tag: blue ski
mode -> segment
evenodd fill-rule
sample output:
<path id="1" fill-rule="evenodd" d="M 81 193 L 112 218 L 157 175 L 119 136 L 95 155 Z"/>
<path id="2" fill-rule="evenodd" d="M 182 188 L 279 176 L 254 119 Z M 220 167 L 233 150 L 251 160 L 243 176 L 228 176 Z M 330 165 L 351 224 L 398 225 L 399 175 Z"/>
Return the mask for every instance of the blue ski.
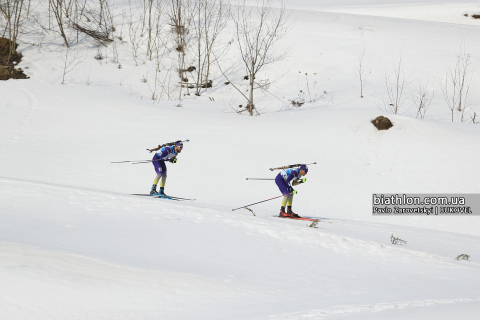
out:
<path id="1" fill-rule="evenodd" d="M 143 196 L 147 196 L 164 199 L 180 201 L 194 201 L 197 199 L 191 199 L 178 197 L 163 195 L 162 195 L 158 193 L 154 194 L 133 194 L 131 195 Z"/>

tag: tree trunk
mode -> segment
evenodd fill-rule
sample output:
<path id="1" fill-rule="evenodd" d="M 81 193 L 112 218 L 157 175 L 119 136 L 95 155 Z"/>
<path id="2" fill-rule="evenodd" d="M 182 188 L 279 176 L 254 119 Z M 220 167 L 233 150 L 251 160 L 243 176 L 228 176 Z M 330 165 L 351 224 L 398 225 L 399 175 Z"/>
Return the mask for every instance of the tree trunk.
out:
<path id="1" fill-rule="evenodd" d="M 248 109 L 250 116 L 253 116 L 253 110 L 254 106 L 253 102 L 254 100 L 253 96 L 254 82 L 254 74 L 250 74 L 250 89 L 249 100 L 249 104 Z"/>

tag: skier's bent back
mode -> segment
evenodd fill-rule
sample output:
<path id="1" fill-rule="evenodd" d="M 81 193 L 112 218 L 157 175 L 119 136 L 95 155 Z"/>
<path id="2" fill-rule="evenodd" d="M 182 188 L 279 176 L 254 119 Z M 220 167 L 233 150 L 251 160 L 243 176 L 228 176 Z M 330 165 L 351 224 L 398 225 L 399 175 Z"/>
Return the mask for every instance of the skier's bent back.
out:
<path id="1" fill-rule="evenodd" d="M 166 146 L 160 149 L 154 156 L 152 160 L 157 175 L 154 180 L 150 193 L 151 194 L 157 194 L 156 188 L 159 181 L 161 178 L 160 184 L 160 188 L 159 193 L 165 196 L 164 191 L 167 175 L 167 169 L 164 161 L 168 161 L 172 163 L 176 163 L 177 161 L 176 156 L 181 152 L 183 148 L 183 144 L 181 141 L 177 141 L 174 146 Z"/>
<path id="2" fill-rule="evenodd" d="M 283 198 L 280 212 L 279 217 L 290 218 L 299 218 L 299 216 L 292 211 L 293 196 L 296 192 L 291 185 L 292 181 L 294 186 L 299 183 L 301 177 L 305 176 L 308 172 L 308 167 L 304 164 L 297 168 L 284 170 L 279 173 L 275 179 L 275 181 L 280 191 L 284 196 Z M 285 206 L 287 206 L 287 210 L 285 213 Z"/>

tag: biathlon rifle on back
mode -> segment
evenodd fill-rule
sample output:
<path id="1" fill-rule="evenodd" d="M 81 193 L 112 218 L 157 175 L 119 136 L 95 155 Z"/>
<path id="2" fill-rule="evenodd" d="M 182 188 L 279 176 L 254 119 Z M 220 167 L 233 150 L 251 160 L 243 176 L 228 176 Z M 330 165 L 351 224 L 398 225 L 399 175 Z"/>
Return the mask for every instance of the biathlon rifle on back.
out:
<path id="1" fill-rule="evenodd" d="M 183 142 L 187 142 L 191 141 L 189 139 L 181 141 L 182 140 L 180 140 L 173 142 L 160 145 L 156 148 L 152 149 L 147 149 L 150 153 L 154 151 L 157 151 L 166 146 L 174 146 L 176 142 L 180 141 Z M 127 161 L 122 161 L 110 162 L 113 163 L 129 163 L 136 164 L 145 163 L 149 163 L 153 161 L 160 161 L 158 160 L 129 160 Z"/>
<path id="2" fill-rule="evenodd" d="M 151 153 L 151 152 L 160 150 L 162 148 L 168 146 L 174 146 L 176 142 L 179 142 L 177 141 L 173 142 L 172 142 L 161 145 L 158 145 L 158 147 L 151 149 L 145 149 L 148 151 Z M 189 139 L 185 140 L 181 141 L 180 139 L 181 142 L 189 142 Z"/>
<path id="3" fill-rule="evenodd" d="M 269 169 L 270 171 L 286 169 L 298 167 L 299 167 L 303 164 L 296 164 L 292 165 L 289 165 L 275 168 L 271 168 Z M 317 164 L 315 161 L 314 163 L 304 164 L 306 165 L 310 165 Z"/>

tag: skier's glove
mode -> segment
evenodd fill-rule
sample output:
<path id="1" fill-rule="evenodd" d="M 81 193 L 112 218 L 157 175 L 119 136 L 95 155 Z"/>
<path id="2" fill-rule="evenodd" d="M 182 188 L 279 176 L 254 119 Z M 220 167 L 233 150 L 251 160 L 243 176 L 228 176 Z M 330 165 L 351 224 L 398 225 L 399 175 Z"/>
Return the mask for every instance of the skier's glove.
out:
<path id="1" fill-rule="evenodd" d="M 300 184 L 306 182 L 306 178 L 301 178 L 303 179 L 295 179 L 292 183 L 293 186 L 299 185 Z"/>
<path id="2" fill-rule="evenodd" d="M 177 159 L 175 158 L 171 160 L 172 163 L 176 163 L 177 161 Z"/>

